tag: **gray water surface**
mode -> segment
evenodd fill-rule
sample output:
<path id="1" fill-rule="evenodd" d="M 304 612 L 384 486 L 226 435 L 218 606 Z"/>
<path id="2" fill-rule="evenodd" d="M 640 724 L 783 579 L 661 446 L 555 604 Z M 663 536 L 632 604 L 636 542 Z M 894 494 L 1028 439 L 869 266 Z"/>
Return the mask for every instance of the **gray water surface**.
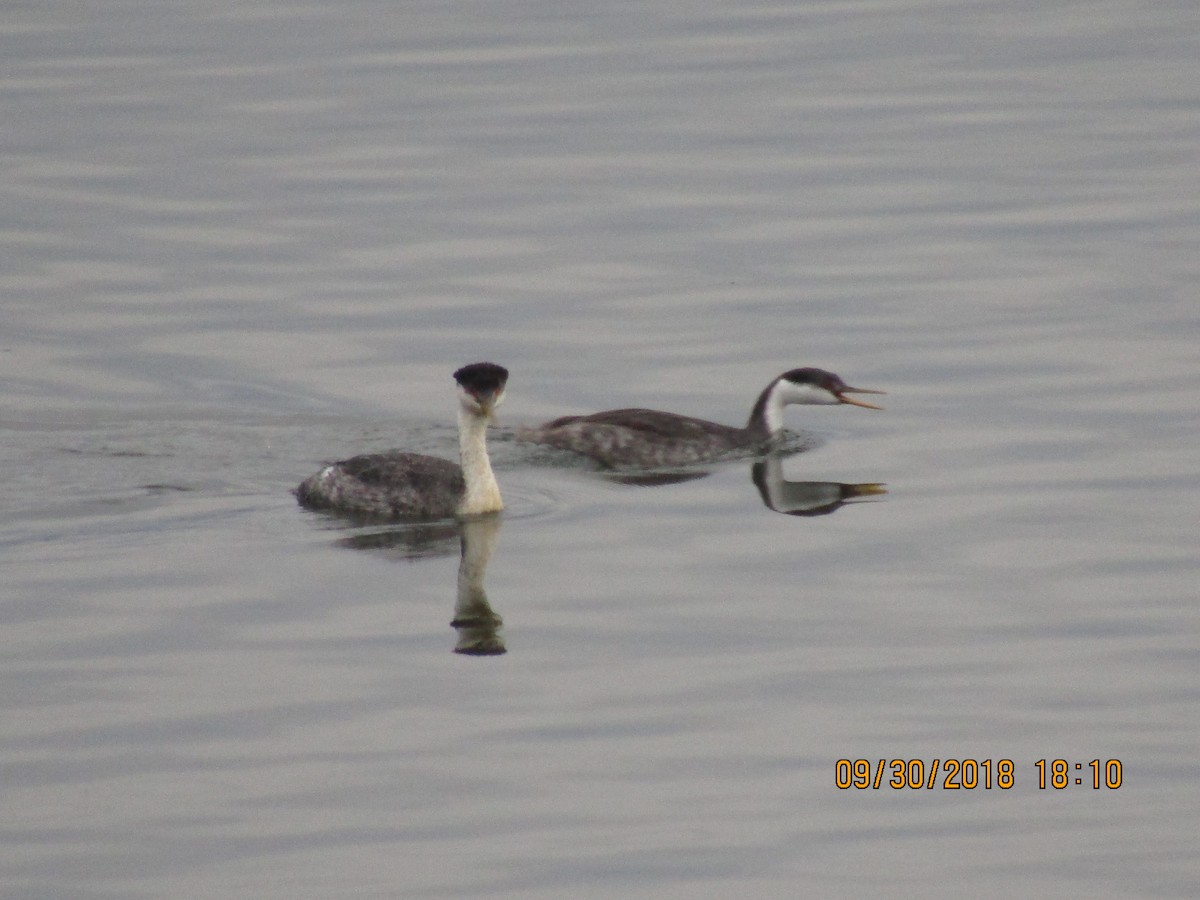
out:
<path id="1" fill-rule="evenodd" d="M 22 5 L 0 20 L 0 462 L 7 477 L 0 493 L 0 894 L 42 898 L 1046 896 L 1182 897 L 1194 894 L 1200 697 L 1197 520 L 1200 29 L 1194 3 L 543 3 L 127 3 Z M 651 406 L 738 424 L 772 376 L 804 364 L 886 392 L 883 413 L 847 407 L 789 409 L 788 423 L 812 449 L 781 461 L 785 481 L 887 485 L 887 492 L 788 516 L 765 506 L 746 460 L 676 483 L 637 486 L 512 439 L 520 423 L 619 406 Z M 355 525 L 299 509 L 288 491 L 324 461 L 394 446 L 454 457 L 452 370 L 486 358 L 513 371 L 491 448 L 507 505 L 481 580 L 503 655 L 463 655 L 457 530 Z M 944 788 L 838 788 L 837 760 L 1012 762 L 1012 787 Z M 1037 761 L 1068 760 L 1068 787 L 1039 789 Z M 1092 789 L 1090 761 L 1120 760 L 1121 787 Z"/>

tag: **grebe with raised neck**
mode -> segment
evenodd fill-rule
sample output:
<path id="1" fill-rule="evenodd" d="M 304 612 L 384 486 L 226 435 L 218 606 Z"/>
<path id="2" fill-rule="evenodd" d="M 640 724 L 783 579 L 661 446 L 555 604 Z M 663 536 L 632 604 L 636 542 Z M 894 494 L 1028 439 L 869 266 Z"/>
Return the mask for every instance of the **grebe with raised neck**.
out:
<path id="1" fill-rule="evenodd" d="M 836 405 L 847 404 L 873 409 L 882 408 L 846 395 L 851 394 L 881 394 L 885 392 L 848 386 L 838 375 L 821 369 L 808 367 L 789 370 L 776 378 L 759 394 L 746 425 L 740 428 L 673 413 L 637 408 L 611 410 L 582 416 L 565 416 L 536 427 L 527 427 L 518 431 L 518 439 L 576 452 L 612 468 L 666 468 L 713 461 L 736 452 L 755 452 L 768 448 L 783 435 L 783 409 L 790 404 Z"/>
<path id="2" fill-rule="evenodd" d="M 295 493 L 300 504 L 308 508 L 384 520 L 422 520 L 471 516 L 498 511 L 504 507 L 486 447 L 486 430 L 493 413 L 503 400 L 509 371 L 499 365 L 486 362 L 467 365 L 454 372 L 459 401 L 458 422 L 461 465 L 442 458 L 400 451 L 362 455 L 327 465 L 300 484 Z"/>

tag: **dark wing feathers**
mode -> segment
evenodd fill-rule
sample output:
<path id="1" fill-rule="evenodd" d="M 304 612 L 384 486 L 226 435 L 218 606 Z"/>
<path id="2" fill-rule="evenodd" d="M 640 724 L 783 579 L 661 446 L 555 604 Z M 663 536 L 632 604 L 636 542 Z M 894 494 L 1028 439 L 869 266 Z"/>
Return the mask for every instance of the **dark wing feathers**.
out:
<path id="1" fill-rule="evenodd" d="M 403 483 L 418 485 L 434 480 L 462 485 L 463 481 L 462 471 L 458 464 L 441 458 L 418 454 L 393 452 L 381 454 L 369 454 L 353 457 L 336 464 L 347 475 L 369 485 L 395 485 Z"/>
<path id="2" fill-rule="evenodd" d="M 738 430 L 696 418 L 641 408 L 627 408 L 600 412 L 589 415 L 563 417 L 547 424 L 542 428 L 551 429 L 573 423 L 618 426 L 644 435 L 650 440 L 691 440 L 709 437 L 715 433 L 734 432 Z"/>

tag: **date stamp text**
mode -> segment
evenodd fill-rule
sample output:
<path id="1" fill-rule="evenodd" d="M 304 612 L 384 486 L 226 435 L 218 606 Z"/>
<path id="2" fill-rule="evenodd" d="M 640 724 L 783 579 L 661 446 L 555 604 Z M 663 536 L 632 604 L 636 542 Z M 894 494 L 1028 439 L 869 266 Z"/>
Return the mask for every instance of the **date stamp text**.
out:
<path id="1" fill-rule="evenodd" d="M 888 788 L 898 790 L 1009 790 L 1016 786 L 1019 777 L 1017 765 L 1011 759 L 935 758 L 929 760 L 896 758 L 857 759 L 839 758 L 835 764 L 835 786 L 841 790 L 876 790 Z M 1120 759 L 1094 759 L 1083 762 L 1043 758 L 1032 764 L 1032 773 L 1038 789 L 1062 790 L 1071 787 L 1118 790 L 1123 784 L 1123 765 Z"/>

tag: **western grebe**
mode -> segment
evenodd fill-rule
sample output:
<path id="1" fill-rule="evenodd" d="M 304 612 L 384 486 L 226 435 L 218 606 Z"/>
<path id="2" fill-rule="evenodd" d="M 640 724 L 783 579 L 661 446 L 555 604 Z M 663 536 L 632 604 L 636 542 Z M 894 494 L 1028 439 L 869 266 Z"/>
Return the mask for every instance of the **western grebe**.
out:
<path id="1" fill-rule="evenodd" d="M 503 400 L 509 371 L 499 365 L 484 362 L 464 366 L 454 373 L 459 395 L 458 423 L 461 466 L 441 458 L 399 451 L 362 455 L 326 466 L 300 484 L 295 493 L 301 505 L 311 508 L 386 520 L 433 519 L 475 515 L 502 510 L 502 500 L 486 449 L 486 428 L 494 410 Z"/>
<path id="2" fill-rule="evenodd" d="M 736 451 L 755 451 L 767 447 L 783 433 L 783 407 L 792 404 L 848 404 L 876 410 L 882 408 L 846 395 L 851 394 L 881 394 L 885 392 L 849 387 L 838 375 L 816 368 L 797 368 L 779 375 L 759 395 L 746 426 L 739 428 L 672 413 L 636 408 L 612 410 L 584 416 L 565 416 L 538 426 L 519 430 L 517 439 L 581 453 L 608 467 L 664 468 L 712 461 Z"/>

